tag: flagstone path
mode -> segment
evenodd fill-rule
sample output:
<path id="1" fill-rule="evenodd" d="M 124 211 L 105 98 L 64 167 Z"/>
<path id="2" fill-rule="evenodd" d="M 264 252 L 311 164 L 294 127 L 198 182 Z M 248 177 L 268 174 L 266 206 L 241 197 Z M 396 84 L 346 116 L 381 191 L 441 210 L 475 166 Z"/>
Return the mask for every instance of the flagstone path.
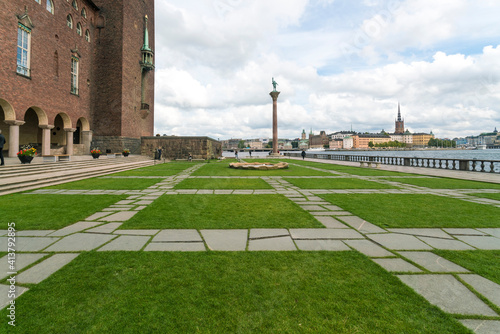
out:
<path id="1" fill-rule="evenodd" d="M 144 190 L 70 190 L 42 189 L 31 192 L 35 194 L 98 195 L 128 195 L 127 200 L 121 200 L 81 221 L 57 230 L 18 231 L 16 237 L 16 266 L 14 270 L 7 265 L 7 255 L 0 260 L 0 277 L 6 279 L 15 270 L 18 284 L 37 284 L 77 257 L 80 252 L 95 250 L 100 251 L 304 251 L 342 251 L 354 249 L 364 254 L 412 288 L 431 303 L 451 314 L 470 315 L 471 319 L 460 320 L 464 325 L 477 333 L 500 333 L 500 316 L 489 305 L 500 307 L 500 285 L 493 282 L 432 253 L 432 249 L 457 250 L 472 250 L 477 249 L 500 250 L 500 228 L 395 228 L 383 229 L 321 199 L 317 194 L 344 193 L 433 194 L 486 205 L 500 207 L 500 201 L 469 196 L 468 193 L 500 193 L 500 189 L 431 189 L 397 182 L 397 177 L 359 176 L 313 167 L 300 166 L 332 174 L 329 178 L 354 178 L 400 187 L 396 189 L 300 189 L 286 180 L 296 178 L 326 178 L 313 176 L 290 176 L 244 177 L 263 179 L 274 189 L 262 190 L 236 190 L 174 189 L 175 185 L 187 178 L 240 178 L 236 177 L 195 177 L 190 175 L 204 164 L 197 164 Z M 217 230 L 207 229 L 172 229 L 130 230 L 118 229 L 121 225 L 161 196 L 180 194 L 209 194 L 245 195 L 282 194 L 313 216 L 327 228 L 319 229 L 309 228 L 249 229 Z M 9 301 L 7 295 L 8 285 L 0 285 L 0 308 L 6 307 Z M 0 249 L 7 250 L 7 230 L 0 230 Z M 17 296 L 27 291 L 27 287 L 17 286 Z M 479 320 L 479 316 L 490 317 L 485 320 Z"/>

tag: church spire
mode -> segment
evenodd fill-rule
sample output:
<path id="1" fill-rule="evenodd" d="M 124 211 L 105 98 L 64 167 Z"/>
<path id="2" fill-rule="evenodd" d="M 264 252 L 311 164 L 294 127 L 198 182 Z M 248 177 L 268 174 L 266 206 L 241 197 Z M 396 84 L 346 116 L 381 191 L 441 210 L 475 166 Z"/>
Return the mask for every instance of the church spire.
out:
<path id="1" fill-rule="evenodd" d="M 400 106 L 400 105 L 399 101 L 398 103 L 398 112 L 397 121 L 399 121 L 400 123 L 401 119 Z"/>
<path id="2" fill-rule="evenodd" d="M 148 19 L 147 14 L 144 18 L 144 22 L 145 26 L 144 31 L 144 39 L 142 49 L 141 47 L 142 58 L 140 63 L 142 68 L 144 71 L 148 71 L 152 69 L 154 69 L 153 58 L 153 52 L 149 46 L 149 36 L 147 27 Z"/>

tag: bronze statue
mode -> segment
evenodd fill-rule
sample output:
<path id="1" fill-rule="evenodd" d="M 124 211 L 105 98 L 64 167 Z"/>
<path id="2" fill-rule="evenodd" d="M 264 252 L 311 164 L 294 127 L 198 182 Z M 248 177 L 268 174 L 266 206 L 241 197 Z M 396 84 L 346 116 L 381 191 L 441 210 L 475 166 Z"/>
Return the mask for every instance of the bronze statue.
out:
<path id="1" fill-rule="evenodd" d="M 274 79 L 273 77 L 272 80 L 272 84 L 274 89 L 272 90 L 275 91 L 276 91 L 276 87 L 278 84 L 277 83 Z"/>

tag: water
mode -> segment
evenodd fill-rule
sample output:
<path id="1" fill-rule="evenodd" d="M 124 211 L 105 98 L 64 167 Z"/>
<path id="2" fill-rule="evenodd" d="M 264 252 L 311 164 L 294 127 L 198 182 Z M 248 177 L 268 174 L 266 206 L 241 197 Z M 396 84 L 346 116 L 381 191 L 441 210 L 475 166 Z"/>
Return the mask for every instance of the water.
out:
<path id="1" fill-rule="evenodd" d="M 500 160 L 500 150 L 496 149 L 478 150 L 444 150 L 432 150 L 392 151 L 390 150 L 374 151 L 309 151 L 307 155 L 314 154 L 350 155 L 374 156 L 393 157 L 406 157 L 429 158 L 456 159 L 466 159 L 489 160 Z M 252 157 L 268 157 L 268 152 L 252 152 Z M 239 158 L 249 158 L 249 152 L 239 152 L 238 154 Z M 234 152 L 223 151 L 223 157 L 234 157 Z M 284 151 L 282 152 L 300 153 L 300 151 Z"/>

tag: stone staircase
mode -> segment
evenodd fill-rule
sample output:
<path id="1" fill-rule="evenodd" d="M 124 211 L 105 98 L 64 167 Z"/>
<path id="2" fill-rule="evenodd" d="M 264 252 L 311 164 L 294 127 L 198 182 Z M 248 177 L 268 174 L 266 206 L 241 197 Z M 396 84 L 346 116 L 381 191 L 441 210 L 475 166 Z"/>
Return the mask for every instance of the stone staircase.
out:
<path id="1" fill-rule="evenodd" d="M 152 165 L 156 162 L 150 158 L 142 156 L 130 156 L 126 158 L 105 159 L 83 159 L 75 161 L 63 162 L 35 163 L 24 165 L 19 164 L 2 166 L 0 169 L 0 195 L 3 195 L 69 182 L 124 171 Z"/>

